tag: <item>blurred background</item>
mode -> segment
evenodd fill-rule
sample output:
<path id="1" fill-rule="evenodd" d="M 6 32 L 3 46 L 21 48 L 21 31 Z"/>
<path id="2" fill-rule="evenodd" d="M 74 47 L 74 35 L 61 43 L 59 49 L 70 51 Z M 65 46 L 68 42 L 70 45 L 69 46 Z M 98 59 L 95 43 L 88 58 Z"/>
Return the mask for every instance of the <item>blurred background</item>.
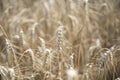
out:
<path id="1" fill-rule="evenodd" d="M 1 37 L 0 40 L 4 40 L 0 44 L 2 58 L 3 58 L 3 62 L 0 62 L 2 66 L 11 68 L 15 70 L 15 80 L 22 80 L 51 80 L 91 80 L 114 80 L 120 76 L 120 61 L 119 56 L 120 56 L 119 52 L 120 26 L 120 0 L 0 0 L 0 33 Z M 71 71 L 71 68 L 77 71 L 77 77 L 68 79 L 66 71 L 70 69 Z M 6 47 L 7 39 L 9 44 L 11 44 L 11 48 L 12 52 Z M 5 58 L 2 56 L 6 56 L 5 54 L 9 54 L 9 51 L 12 56 L 8 56 Z M 30 79 L 24 79 L 27 75 Z M 35 76 L 32 79 L 31 76 Z M 8 64 L 3 64 L 6 62 Z M 11 59 L 13 56 L 13 60 Z M 10 62 L 8 62 L 10 58 Z M 15 57 L 16 54 L 16 59 Z"/>

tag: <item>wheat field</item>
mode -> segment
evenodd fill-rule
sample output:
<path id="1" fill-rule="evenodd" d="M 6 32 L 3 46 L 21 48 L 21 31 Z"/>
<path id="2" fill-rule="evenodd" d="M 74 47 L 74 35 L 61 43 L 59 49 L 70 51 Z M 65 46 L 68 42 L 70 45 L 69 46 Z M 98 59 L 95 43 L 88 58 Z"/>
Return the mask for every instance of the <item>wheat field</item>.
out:
<path id="1" fill-rule="evenodd" d="M 120 80 L 120 0 L 0 0 L 0 80 Z"/>

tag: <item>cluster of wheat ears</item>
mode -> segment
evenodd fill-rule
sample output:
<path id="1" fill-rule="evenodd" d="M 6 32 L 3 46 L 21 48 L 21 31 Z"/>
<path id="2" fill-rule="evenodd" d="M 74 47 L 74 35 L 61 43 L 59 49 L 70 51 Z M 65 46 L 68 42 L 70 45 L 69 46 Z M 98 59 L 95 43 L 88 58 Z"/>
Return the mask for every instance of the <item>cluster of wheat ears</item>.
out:
<path id="1" fill-rule="evenodd" d="M 120 0 L 0 0 L 0 80 L 120 80 L 120 39 Z"/>

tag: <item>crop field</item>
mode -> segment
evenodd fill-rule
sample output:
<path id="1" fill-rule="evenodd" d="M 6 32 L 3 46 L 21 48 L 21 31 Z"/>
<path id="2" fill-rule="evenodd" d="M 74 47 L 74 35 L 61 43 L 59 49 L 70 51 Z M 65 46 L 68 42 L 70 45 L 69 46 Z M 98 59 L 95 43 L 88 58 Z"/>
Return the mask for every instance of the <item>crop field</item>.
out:
<path id="1" fill-rule="evenodd" d="M 120 80 L 120 0 L 0 0 L 0 80 Z"/>

